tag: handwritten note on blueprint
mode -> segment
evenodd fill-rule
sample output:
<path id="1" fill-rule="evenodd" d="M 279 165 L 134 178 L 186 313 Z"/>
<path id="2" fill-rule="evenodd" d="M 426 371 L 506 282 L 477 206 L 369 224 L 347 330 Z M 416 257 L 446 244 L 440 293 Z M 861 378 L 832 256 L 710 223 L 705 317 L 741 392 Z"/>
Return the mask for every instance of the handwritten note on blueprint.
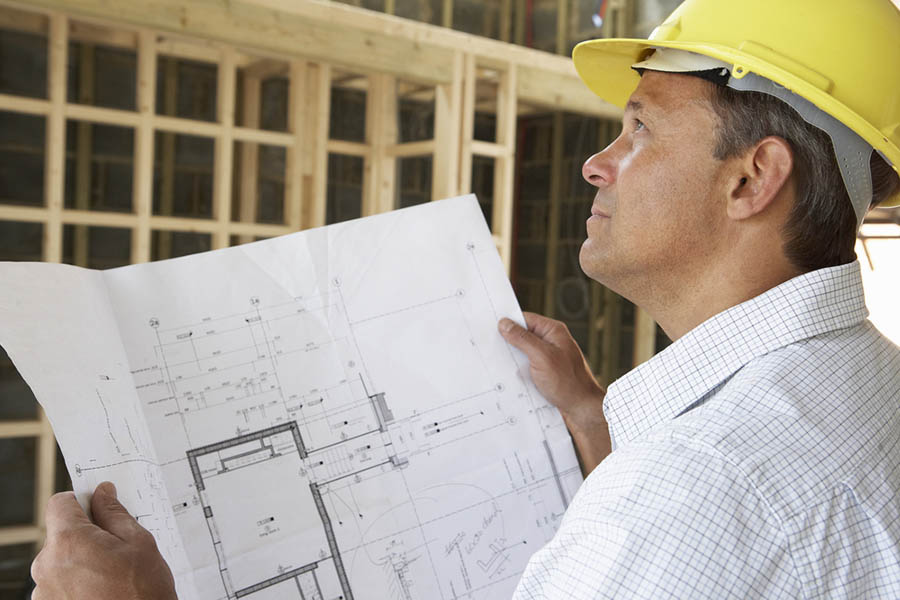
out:
<path id="1" fill-rule="evenodd" d="M 550 539 L 581 478 L 568 434 L 557 412 L 540 397 L 527 377 L 527 359 L 505 343 L 495 328 L 500 316 L 523 319 L 474 195 L 429 204 L 228 249 L 100 272 L 56 264 L 0 263 L 0 342 L 45 408 L 62 447 L 75 489 L 82 503 L 100 480 L 114 480 L 124 504 L 155 537 L 174 574 L 181 600 L 508 599 L 529 557 Z"/>

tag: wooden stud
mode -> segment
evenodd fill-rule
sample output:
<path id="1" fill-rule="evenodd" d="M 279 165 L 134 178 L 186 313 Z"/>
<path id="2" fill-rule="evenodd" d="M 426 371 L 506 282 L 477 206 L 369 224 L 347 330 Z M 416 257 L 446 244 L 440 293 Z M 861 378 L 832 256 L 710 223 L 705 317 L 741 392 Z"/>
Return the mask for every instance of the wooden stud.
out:
<path id="1" fill-rule="evenodd" d="M 441 23 L 442 27 L 449 28 L 453 28 L 453 8 L 454 0 L 442 0 L 442 14 Z"/>
<path id="2" fill-rule="evenodd" d="M 154 34 L 148 31 L 140 31 L 138 38 L 137 77 L 137 105 L 139 121 L 135 134 L 134 159 L 133 201 L 137 222 L 132 232 L 131 259 L 133 263 L 148 262 L 151 257 L 150 248 L 151 244 L 150 221 L 152 210 L 152 200 L 154 145 L 153 117 L 155 112 L 156 84 L 156 52 Z"/>
<path id="3" fill-rule="evenodd" d="M 568 18 L 570 0 L 557 0 L 557 21 L 556 44 L 556 53 L 562 55 L 567 54 L 567 47 L 569 38 L 568 33 L 569 16 Z"/>
<path id="4" fill-rule="evenodd" d="M 45 170 L 45 202 L 47 210 L 47 218 L 44 224 L 44 236 L 43 259 L 48 262 L 62 262 L 62 215 L 64 198 L 65 146 L 65 126 L 66 78 L 68 43 L 68 23 L 65 15 L 53 13 L 49 16 L 48 57 L 48 96 L 50 107 L 46 127 Z M 45 510 L 47 501 L 54 491 L 56 456 L 56 445 L 54 436 L 45 412 L 39 406 L 38 411 L 42 429 L 37 442 L 35 489 L 35 525 L 43 531 L 45 524 Z"/>
<path id="5" fill-rule="evenodd" d="M 161 150 L 159 154 L 161 162 L 161 174 L 159 186 L 160 208 L 160 213 L 165 216 L 173 215 L 174 208 L 174 194 L 176 139 L 174 132 L 166 131 L 161 134 Z M 177 90 L 178 86 L 177 63 L 173 58 L 167 57 L 163 66 L 164 87 L 163 110 L 165 114 L 175 114 L 177 109 Z M 172 237 L 170 231 L 157 231 L 157 259 L 166 259 L 171 257 Z M 158 115 L 153 121 L 156 129 L 161 121 Z"/>
<path id="6" fill-rule="evenodd" d="M 383 75 L 378 72 L 367 77 L 367 86 L 365 110 L 365 145 L 366 151 L 363 157 L 362 193 L 361 206 L 361 215 L 366 216 L 375 214 L 378 195 L 378 185 L 380 166 L 380 143 L 382 135 L 382 124 L 378 117 L 381 109 L 380 104 L 384 94 L 383 87 Z"/>
<path id="7" fill-rule="evenodd" d="M 396 150 L 409 144 L 396 144 L 398 134 L 397 127 L 397 83 L 394 77 L 386 74 L 376 74 L 369 77 L 366 110 L 366 142 L 367 152 L 364 158 L 364 171 L 362 212 L 363 216 L 388 211 L 395 207 L 395 192 Z"/>
<path id="8" fill-rule="evenodd" d="M 308 201 L 308 197 L 304 195 L 304 153 L 303 149 L 306 133 L 308 117 L 306 104 L 307 68 L 307 62 L 300 60 L 294 60 L 290 62 L 289 79 L 288 116 L 288 127 L 294 143 L 287 149 L 286 160 L 285 187 L 285 223 L 293 230 L 299 230 L 302 225 L 302 211 L 304 202 Z"/>
<path id="9" fill-rule="evenodd" d="M 327 202 L 328 137 L 330 122 L 331 78 L 331 65 L 324 63 L 310 64 L 307 76 L 306 113 L 308 117 L 306 122 L 307 132 L 305 143 L 309 158 L 305 168 L 305 179 L 304 192 L 305 206 L 303 227 L 308 228 L 326 225 Z"/>
<path id="10" fill-rule="evenodd" d="M 381 97 L 379 103 L 379 109 L 375 116 L 381 124 L 381 134 L 378 143 L 379 176 L 376 181 L 377 189 L 377 197 L 375 209 L 378 213 L 390 211 L 396 207 L 396 177 L 397 163 L 395 157 L 386 150 L 396 145 L 399 137 L 398 114 L 397 82 L 395 77 L 391 75 L 383 75 L 381 86 Z"/>
<path id="11" fill-rule="evenodd" d="M 512 0 L 501 0 L 499 9 L 500 13 L 499 18 L 499 40 L 505 42 L 509 42 L 511 34 L 512 10 Z"/>
<path id="12" fill-rule="evenodd" d="M 604 302 L 601 365 L 601 380 L 606 386 L 617 378 L 620 360 L 621 320 L 621 297 L 608 289 L 604 288 Z"/>
<path id="13" fill-rule="evenodd" d="M 599 379 L 602 385 L 610 383 L 602 378 L 602 340 L 605 329 L 604 317 L 601 311 L 605 294 L 603 286 L 595 281 L 590 281 L 590 310 L 588 320 L 588 348 L 586 357 L 592 373 Z"/>
<path id="14" fill-rule="evenodd" d="M 255 143 L 244 141 L 241 148 L 239 201 L 239 221 L 246 223 L 253 223 L 257 220 L 258 204 L 259 146 Z M 261 102 L 261 80 L 256 74 L 245 71 L 242 88 L 243 94 L 243 109 L 242 122 L 244 126 L 250 129 L 258 129 L 259 125 Z M 244 235 L 239 237 L 239 244 L 253 242 L 253 236 Z"/>
<path id="15" fill-rule="evenodd" d="M 500 253 L 508 274 L 511 266 L 512 238 L 513 234 L 515 149 L 517 118 L 517 86 L 516 82 L 517 68 L 515 64 L 509 64 L 508 69 L 502 74 L 498 88 L 497 117 L 497 143 L 505 147 L 507 154 L 496 159 L 494 186 L 493 213 L 493 229 L 501 238 Z"/>
<path id="16" fill-rule="evenodd" d="M 526 0 L 515 0 L 515 25 L 514 36 L 515 44 L 519 46 L 525 46 L 526 30 L 527 26 L 526 19 Z"/>
<path id="17" fill-rule="evenodd" d="M 68 42 L 67 37 L 67 21 L 64 15 L 55 14 L 50 16 L 50 27 L 48 61 L 48 95 L 50 106 L 46 127 L 46 159 L 44 185 L 45 189 L 45 203 L 48 209 L 48 221 L 45 228 L 44 260 L 50 262 L 62 262 L 62 246 L 61 215 L 64 199 L 66 77 Z"/>
<path id="18" fill-rule="evenodd" d="M 461 52 L 455 52 L 453 59 L 453 82 L 449 84 L 438 84 L 435 91 L 435 143 L 432 174 L 432 201 L 459 195 L 460 137 L 464 68 L 464 60 Z"/>
<path id="19" fill-rule="evenodd" d="M 462 117 L 458 190 L 460 194 L 471 193 L 472 160 L 474 129 L 475 103 L 477 83 L 476 57 L 468 53 L 463 56 Z"/>
<path id="20" fill-rule="evenodd" d="M 230 243 L 229 227 L 231 220 L 233 161 L 234 142 L 233 137 L 236 85 L 236 54 L 233 48 L 225 47 L 218 67 L 217 112 L 218 120 L 222 127 L 222 132 L 215 140 L 213 178 L 213 214 L 218 226 L 212 235 L 212 249 L 229 247 Z"/>
<path id="21" fill-rule="evenodd" d="M 75 207 L 82 210 L 89 210 L 92 184 L 92 164 L 93 128 L 90 122 L 78 121 L 76 127 L 75 182 Z M 95 58 L 94 45 L 83 43 L 80 48 L 78 59 L 79 66 L 78 101 L 83 104 L 92 104 L 94 100 L 95 75 L 94 70 Z M 74 232 L 73 264 L 87 268 L 89 261 L 89 232 L 86 226 L 75 226 Z"/>
<path id="22" fill-rule="evenodd" d="M 562 184 L 564 177 L 562 166 L 564 139 L 564 115 L 560 111 L 553 114 L 552 127 L 551 158 L 550 192 L 548 216 L 547 251 L 547 259 L 545 275 L 545 294 L 543 312 L 549 317 L 553 318 L 556 312 L 556 294 L 559 248 L 560 217 L 563 193 Z"/>
<path id="23" fill-rule="evenodd" d="M 635 307 L 635 314 L 633 356 L 633 366 L 636 366 L 652 358 L 656 351 L 656 323 L 647 311 L 639 307 Z"/>

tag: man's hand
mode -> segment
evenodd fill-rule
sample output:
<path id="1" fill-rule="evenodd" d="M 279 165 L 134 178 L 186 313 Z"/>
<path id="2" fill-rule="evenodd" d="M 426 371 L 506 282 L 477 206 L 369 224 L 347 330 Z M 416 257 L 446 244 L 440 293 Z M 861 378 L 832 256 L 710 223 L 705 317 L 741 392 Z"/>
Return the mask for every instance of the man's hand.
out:
<path id="1" fill-rule="evenodd" d="M 86 515 L 71 492 L 58 493 L 49 499 L 46 513 L 47 537 L 43 548 L 32 564 L 31 573 L 37 586 L 32 595 L 32 600 L 177 600 L 172 574 L 158 550 L 153 536 L 137 522 L 117 500 L 115 487 L 107 481 L 98 486 L 90 501 L 94 524 Z"/>
<path id="2" fill-rule="evenodd" d="M 532 379 L 540 392 L 559 409 L 569 429 L 581 457 L 583 470 L 587 475 L 610 451 L 609 430 L 601 409 L 606 390 L 596 382 L 582 353 L 564 323 L 533 313 L 524 313 L 527 330 L 508 319 L 502 319 L 499 324 L 500 334 L 511 344 L 526 354 L 529 360 Z"/>

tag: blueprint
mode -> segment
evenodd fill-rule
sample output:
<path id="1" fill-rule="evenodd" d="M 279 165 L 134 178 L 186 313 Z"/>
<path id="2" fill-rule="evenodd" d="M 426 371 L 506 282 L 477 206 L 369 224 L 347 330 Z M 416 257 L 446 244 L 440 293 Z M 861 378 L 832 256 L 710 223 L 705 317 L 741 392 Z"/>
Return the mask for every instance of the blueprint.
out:
<path id="1" fill-rule="evenodd" d="M 0 263 L 0 341 L 46 411 L 61 446 L 78 497 L 84 506 L 97 483 L 114 480 L 123 503 L 154 536 L 174 574 L 180 600 L 408 600 L 509 598 L 529 557 L 552 537 L 581 477 L 570 439 L 558 413 L 541 398 L 528 377 L 528 361 L 497 334 L 500 317 L 524 321 L 475 196 L 465 196 L 199 255 L 105 271 L 38 263 Z"/>

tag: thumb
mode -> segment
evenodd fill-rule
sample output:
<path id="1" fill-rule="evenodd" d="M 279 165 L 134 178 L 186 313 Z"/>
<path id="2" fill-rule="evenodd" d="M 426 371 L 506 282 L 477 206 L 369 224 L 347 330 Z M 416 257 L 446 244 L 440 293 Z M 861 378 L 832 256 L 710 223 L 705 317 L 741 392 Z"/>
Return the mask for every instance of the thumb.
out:
<path id="1" fill-rule="evenodd" d="M 543 356 L 549 349 L 549 344 L 530 331 L 522 327 L 510 319 L 504 318 L 499 321 L 498 328 L 501 334 L 506 341 L 526 354 L 530 362 L 534 363 L 535 360 Z"/>
<path id="2" fill-rule="evenodd" d="M 118 500 L 115 486 L 110 482 L 102 482 L 96 489 L 91 500 L 91 510 L 94 521 L 98 526 L 119 538 L 126 541 L 135 536 L 136 533 L 143 529 Z"/>
<path id="3" fill-rule="evenodd" d="M 64 530 L 91 525 L 90 521 L 78 503 L 75 496 L 72 492 L 63 492 L 54 495 L 49 499 L 45 515 L 47 534 L 48 538 L 53 538 Z"/>

